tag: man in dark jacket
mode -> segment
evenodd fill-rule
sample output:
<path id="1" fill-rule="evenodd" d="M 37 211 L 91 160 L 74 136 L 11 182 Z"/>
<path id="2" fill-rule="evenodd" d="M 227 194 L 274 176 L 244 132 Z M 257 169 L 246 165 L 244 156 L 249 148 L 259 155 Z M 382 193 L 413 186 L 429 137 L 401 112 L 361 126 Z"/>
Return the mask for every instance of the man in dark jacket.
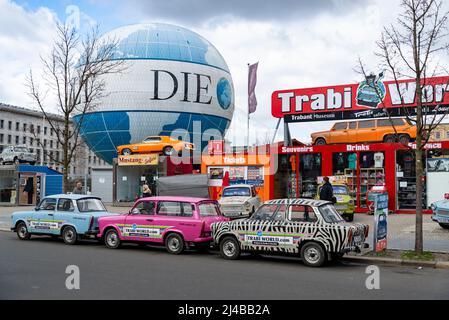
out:
<path id="1" fill-rule="evenodd" d="M 320 189 L 320 193 L 319 195 L 321 200 L 327 201 L 334 202 L 333 188 L 330 182 L 328 177 L 324 177 L 324 183 L 322 187 Z"/>

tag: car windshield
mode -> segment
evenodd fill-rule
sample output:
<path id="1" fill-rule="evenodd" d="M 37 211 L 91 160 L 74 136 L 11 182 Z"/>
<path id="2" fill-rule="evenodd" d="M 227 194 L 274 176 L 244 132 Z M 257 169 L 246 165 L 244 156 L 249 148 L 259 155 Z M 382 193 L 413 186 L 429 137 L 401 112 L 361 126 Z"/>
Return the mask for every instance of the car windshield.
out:
<path id="1" fill-rule="evenodd" d="M 228 197 L 241 196 L 250 197 L 251 194 L 250 189 L 251 188 L 245 187 L 233 187 L 231 188 L 225 188 L 223 192 L 222 197 Z"/>
<path id="2" fill-rule="evenodd" d="M 264 205 L 257 210 L 253 215 L 251 218 L 253 220 L 269 220 L 272 218 L 278 207 L 278 205 L 272 204 L 268 205 Z"/>
<path id="3" fill-rule="evenodd" d="M 346 186 L 333 186 L 333 193 L 337 195 L 346 195 L 348 194 L 348 190 Z"/>
<path id="4" fill-rule="evenodd" d="M 329 223 L 334 223 L 343 222 L 344 220 L 341 216 L 337 211 L 334 206 L 330 204 L 326 204 L 319 207 L 319 210 L 325 221 Z"/>
<path id="5" fill-rule="evenodd" d="M 212 202 L 209 202 L 205 203 L 201 203 L 199 206 L 200 216 L 216 216 L 220 215 L 220 211 L 218 206 L 216 203 Z"/>
<path id="6" fill-rule="evenodd" d="M 102 211 L 106 211 L 106 209 L 103 204 L 101 200 L 94 198 L 84 198 L 86 199 L 81 199 L 77 201 L 77 205 L 80 212 L 91 212 Z"/>

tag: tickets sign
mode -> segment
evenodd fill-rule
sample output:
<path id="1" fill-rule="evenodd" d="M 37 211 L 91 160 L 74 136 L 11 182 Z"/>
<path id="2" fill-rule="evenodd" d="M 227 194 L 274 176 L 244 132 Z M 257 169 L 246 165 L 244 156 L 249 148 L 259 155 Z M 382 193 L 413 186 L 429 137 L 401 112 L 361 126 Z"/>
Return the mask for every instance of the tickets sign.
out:
<path id="1" fill-rule="evenodd" d="M 150 165 L 155 166 L 153 165 L 158 165 L 159 156 L 156 154 L 144 154 L 140 155 L 119 155 L 118 158 L 118 165 L 121 166 L 139 166 Z"/>
<path id="2" fill-rule="evenodd" d="M 383 74 L 377 76 L 373 75 L 369 76 L 361 83 L 326 87 L 275 91 L 272 95 L 272 115 L 276 118 L 283 118 L 287 122 L 330 121 L 336 120 L 351 119 L 379 118 L 391 116 L 398 117 L 416 113 L 417 97 L 417 87 L 414 79 L 402 80 L 397 83 L 393 81 L 382 82 Z M 439 114 L 447 113 L 449 109 L 449 76 L 428 78 L 423 80 L 423 101 L 427 112 Z"/>

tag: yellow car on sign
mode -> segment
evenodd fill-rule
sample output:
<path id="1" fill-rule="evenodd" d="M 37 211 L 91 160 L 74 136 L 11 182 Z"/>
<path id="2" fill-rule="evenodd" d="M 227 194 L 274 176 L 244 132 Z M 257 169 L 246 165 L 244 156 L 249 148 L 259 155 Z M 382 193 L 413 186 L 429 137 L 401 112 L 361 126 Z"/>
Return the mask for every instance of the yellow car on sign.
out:
<path id="1" fill-rule="evenodd" d="M 346 221 L 351 222 L 353 221 L 354 217 L 355 204 L 354 200 L 351 196 L 347 185 L 342 183 L 332 183 L 333 191 L 335 197 L 337 201 L 334 205 L 336 209 L 342 216 Z M 318 200 L 320 192 L 322 185 L 318 186 L 317 195 L 316 199 Z"/>
<path id="2" fill-rule="evenodd" d="M 191 151 L 195 149 L 194 144 L 174 139 L 168 136 L 149 136 L 139 143 L 118 146 L 117 151 L 119 155 L 145 154 L 154 153 L 162 153 L 167 156 L 172 155 L 176 153 L 180 154 L 183 150 L 187 150 Z"/>

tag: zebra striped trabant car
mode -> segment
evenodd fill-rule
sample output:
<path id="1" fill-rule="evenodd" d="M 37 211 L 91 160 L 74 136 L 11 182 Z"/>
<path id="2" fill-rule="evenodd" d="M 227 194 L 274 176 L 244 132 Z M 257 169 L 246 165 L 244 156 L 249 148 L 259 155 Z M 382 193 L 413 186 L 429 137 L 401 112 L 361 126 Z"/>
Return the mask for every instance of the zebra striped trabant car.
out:
<path id="1" fill-rule="evenodd" d="M 226 259 L 237 259 L 241 252 L 253 252 L 267 254 L 299 255 L 306 265 L 316 267 L 322 266 L 326 261 L 341 258 L 344 254 L 352 251 L 360 253 L 362 248 L 369 247 L 365 243 L 369 230 L 368 225 L 345 222 L 332 203 L 325 201 L 302 199 L 283 199 L 269 201 L 260 207 L 251 218 L 211 224 L 211 229 L 215 245 L 219 246 L 221 255 Z"/>

